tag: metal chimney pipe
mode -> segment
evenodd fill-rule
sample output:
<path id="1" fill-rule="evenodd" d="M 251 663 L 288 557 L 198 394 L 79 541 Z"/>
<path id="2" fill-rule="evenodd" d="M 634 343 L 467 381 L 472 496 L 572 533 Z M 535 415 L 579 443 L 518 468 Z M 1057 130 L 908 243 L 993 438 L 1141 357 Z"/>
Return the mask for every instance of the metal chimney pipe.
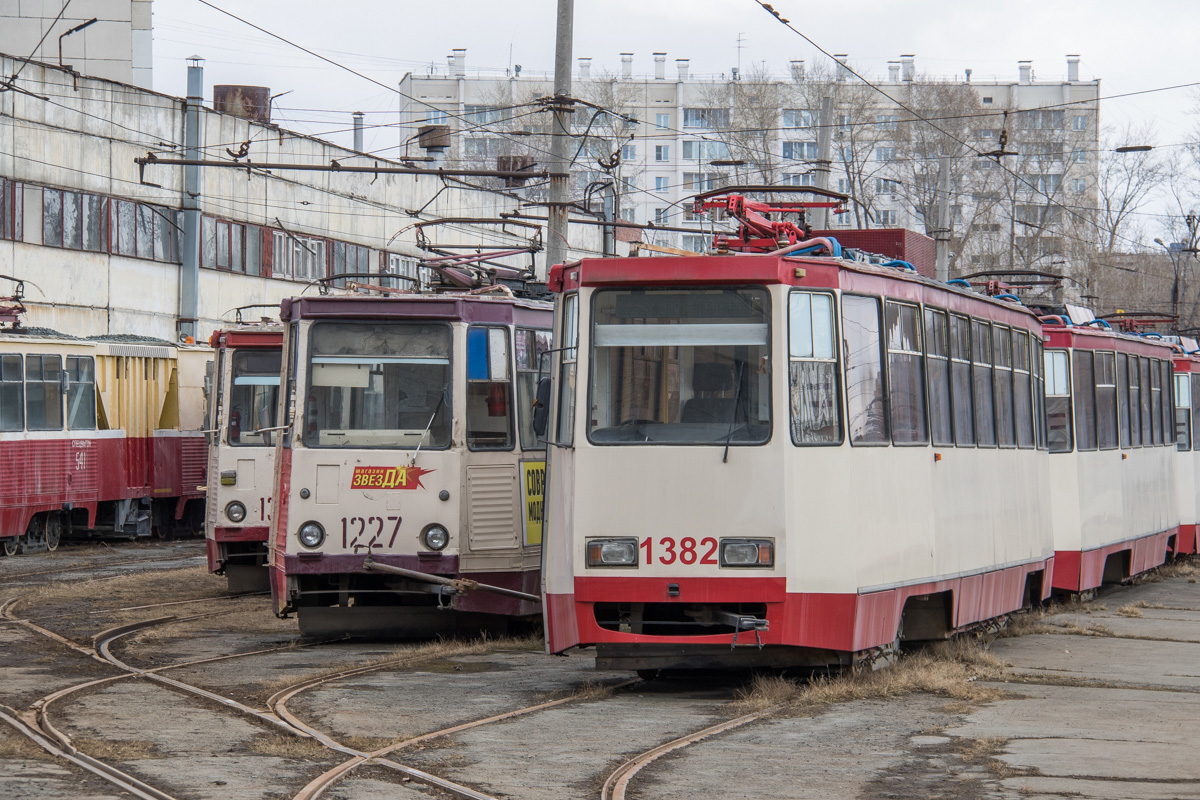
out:
<path id="1" fill-rule="evenodd" d="M 791 60 L 790 65 L 791 76 L 794 82 L 803 82 L 805 75 L 805 60 Z"/>
<path id="2" fill-rule="evenodd" d="M 963 71 L 965 72 L 965 82 L 969 84 L 971 81 L 973 71 L 971 68 L 967 68 Z"/>
<path id="3" fill-rule="evenodd" d="M 465 68 L 466 48 L 455 48 L 452 50 L 453 68 L 453 74 L 458 77 L 465 77 Z"/>
<path id="4" fill-rule="evenodd" d="M 364 113 L 360 111 L 353 113 L 353 150 L 356 152 L 364 152 Z"/>
<path id="5" fill-rule="evenodd" d="M 901 54 L 901 79 L 906 82 L 911 82 L 915 80 L 915 54 Z"/>
<path id="6" fill-rule="evenodd" d="M 577 59 L 578 63 L 578 72 L 580 80 L 585 80 L 590 79 L 590 73 L 591 57 L 580 57 Z"/>
<path id="7" fill-rule="evenodd" d="M 1031 61 L 1026 60 L 1018 62 L 1019 80 L 1020 84 L 1031 84 L 1031 71 L 1032 73 Z"/>
<path id="8" fill-rule="evenodd" d="M 621 53 L 621 77 L 624 79 L 631 79 L 633 72 L 633 53 Z"/>
<path id="9" fill-rule="evenodd" d="M 1073 83 L 1079 81 L 1079 70 L 1080 56 L 1076 54 L 1067 54 L 1067 60 L 1068 70 L 1067 81 Z"/>
<path id="10" fill-rule="evenodd" d="M 200 168 L 194 165 L 184 166 L 182 206 L 182 264 L 180 274 L 177 328 L 180 338 L 195 337 L 197 333 L 201 219 L 199 198 L 201 189 Z M 185 160 L 194 161 L 200 160 L 200 114 L 203 102 L 203 57 L 193 56 L 188 59 L 187 78 L 187 97 L 185 103 L 184 130 Z"/>
<path id="11" fill-rule="evenodd" d="M 665 70 L 666 52 L 654 52 L 655 70 L 655 80 L 665 80 Z"/>
<path id="12" fill-rule="evenodd" d="M 846 67 L 846 62 L 848 58 L 848 54 L 835 54 L 834 58 L 838 65 L 836 76 L 836 80 L 841 81 L 845 81 L 849 76 Z"/>
<path id="13" fill-rule="evenodd" d="M 678 72 L 678 77 L 680 81 L 687 81 L 689 74 L 689 59 L 685 58 L 676 59 L 676 63 Z"/>
<path id="14" fill-rule="evenodd" d="M 900 73 L 901 67 L 899 61 L 888 61 L 888 68 L 889 82 L 896 83 L 900 82 Z"/>

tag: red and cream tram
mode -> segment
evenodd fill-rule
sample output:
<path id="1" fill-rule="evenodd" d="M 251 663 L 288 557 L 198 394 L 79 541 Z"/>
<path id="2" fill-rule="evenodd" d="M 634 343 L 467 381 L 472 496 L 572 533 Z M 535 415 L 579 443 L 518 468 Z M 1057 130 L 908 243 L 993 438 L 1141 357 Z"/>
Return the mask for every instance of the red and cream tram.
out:
<path id="1" fill-rule="evenodd" d="M 553 355 L 543 607 L 549 652 L 595 645 L 598 669 L 638 669 L 847 664 L 887 655 L 899 641 L 939 639 L 1049 596 L 1054 554 L 1042 416 L 1041 323 L 1021 305 L 921 278 L 903 263 L 854 260 L 832 240 L 802 240 L 783 252 L 589 260 L 553 267 L 549 286 L 559 294 Z"/>
<path id="2" fill-rule="evenodd" d="M 490 293 L 295 298 L 281 304 L 285 335 L 281 431 L 276 451 L 275 508 L 270 520 L 271 588 L 277 614 L 296 612 L 305 634 L 350 632 L 410 636 L 537 614 L 545 449 L 530 427 L 539 355 L 548 349 L 552 310 L 547 302 L 517 298 L 496 285 Z"/>
<path id="3" fill-rule="evenodd" d="M 1105 323 L 1074 325 L 1060 316 L 1044 317 L 1047 428 L 1050 451 L 1050 485 L 1054 500 L 1055 590 L 1084 593 L 1106 582 L 1118 582 L 1162 564 L 1175 546 L 1181 511 L 1177 491 L 1172 360 L 1178 350 L 1160 339 L 1111 331 Z"/>
<path id="4" fill-rule="evenodd" d="M 90 535 L 132 538 L 199 529 L 203 518 L 204 451 L 204 375 L 209 356 L 208 348 L 177 347 L 164 342 L 127 337 L 75 338 L 44 329 L 18 328 L 0 331 L 0 459 L 5 465 L 0 484 L 0 541 L 7 556 L 23 550 L 56 549 L 62 537 Z"/>
<path id="5" fill-rule="evenodd" d="M 249 323 L 214 332 L 210 340 L 216 354 L 216 370 L 210 406 L 214 429 L 210 440 L 207 495 L 206 544 L 209 572 L 226 575 L 230 591 L 267 590 L 267 557 L 268 523 L 271 505 L 283 331 L 282 325 Z"/>
<path id="6" fill-rule="evenodd" d="M 1173 551 L 1175 555 L 1192 554 L 1198 552 L 1197 524 L 1200 520 L 1200 432 L 1195 429 L 1200 416 L 1200 355 L 1196 354 L 1194 346 L 1188 354 L 1178 353 L 1174 356 L 1176 456 L 1176 469 L 1180 515 L 1179 530 Z"/>

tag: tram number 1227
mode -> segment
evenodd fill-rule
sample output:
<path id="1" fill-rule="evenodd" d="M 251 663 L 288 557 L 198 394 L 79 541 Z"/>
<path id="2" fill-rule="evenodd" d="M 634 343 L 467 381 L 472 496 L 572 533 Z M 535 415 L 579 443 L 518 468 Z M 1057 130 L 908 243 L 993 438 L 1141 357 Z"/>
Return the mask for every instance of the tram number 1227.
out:
<path id="1" fill-rule="evenodd" d="M 651 536 L 640 541 L 640 548 L 645 551 L 645 563 L 653 563 L 656 547 L 661 553 L 658 557 L 659 563 L 666 565 L 673 564 L 677 561 L 685 565 L 699 564 L 706 565 L 718 565 L 717 555 L 718 547 L 717 539 L 707 536 L 699 541 L 691 537 L 684 537 L 677 542 L 673 537 L 661 537 L 656 540 Z"/>
<path id="2" fill-rule="evenodd" d="M 379 517 L 371 516 L 366 518 L 359 517 L 341 518 L 342 532 L 342 548 L 351 549 L 357 546 L 364 546 L 369 549 L 383 546 L 378 540 L 384 535 L 386 523 L 394 523 L 387 546 L 390 549 L 394 544 L 400 528 L 402 518 L 398 516 Z M 368 541 L 362 541 L 366 535 L 370 537 Z"/>

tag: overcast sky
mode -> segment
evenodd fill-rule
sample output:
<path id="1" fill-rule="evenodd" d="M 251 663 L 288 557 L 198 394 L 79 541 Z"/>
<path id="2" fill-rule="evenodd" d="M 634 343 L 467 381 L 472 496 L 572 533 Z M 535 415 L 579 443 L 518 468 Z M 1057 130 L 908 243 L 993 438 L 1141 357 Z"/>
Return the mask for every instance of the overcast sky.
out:
<path id="1" fill-rule="evenodd" d="M 940 0 L 852 0 L 839 4 L 775 0 L 774 7 L 828 52 L 849 54 L 852 67 L 867 76 L 886 76 L 888 62 L 903 53 L 916 53 L 917 72 L 940 77 L 960 76 L 970 67 L 975 80 L 1016 80 L 1018 60 L 1031 60 L 1037 80 L 1065 80 L 1067 53 L 1081 55 L 1081 79 L 1100 78 L 1102 98 L 1200 81 L 1200 54 L 1193 40 L 1200 27 L 1200 3 L 1195 0 L 1076 0 L 996 0 L 987 3 Z M 350 0 L 334 3 L 212 0 L 217 6 L 393 86 L 407 73 L 445 66 L 451 48 L 467 48 L 467 71 L 501 71 L 520 63 L 526 75 L 553 71 L 556 0 L 444 0 L 437 2 Z M 196 53 L 206 59 L 205 97 L 211 101 L 211 85 L 226 83 L 270 86 L 272 94 L 291 91 L 276 102 L 276 123 L 348 144 L 349 112 L 368 112 L 368 125 L 395 121 L 384 112 L 398 108 L 396 94 L 302 53 L 194 0 L 157 0 L 154 5 L 155 89 L 175 95 L 185 95 L 185 58 Z M 826 58 L 750 0 L 575 0 L 574 57 L 591 56 L 594 73 L 620 70 L 619 52 L 633 52 L 635 73 L 652 73 L 654 51 L 667 51 L 668 77 L 675 73 L 674 58 L 690 58 L 692 74 L 728 74 L 731 66 L 758 63 L 783 76 L 791 59 L 818 61 Z M 1199 138 L 1198 90 L 1194 87 L 1101 101 L 1102 124 L 1151 123 L 1161 149 Z M 368 151 L 396 144 L 396 133 L 388 128 L 368 129 L 365 143 Z"/>

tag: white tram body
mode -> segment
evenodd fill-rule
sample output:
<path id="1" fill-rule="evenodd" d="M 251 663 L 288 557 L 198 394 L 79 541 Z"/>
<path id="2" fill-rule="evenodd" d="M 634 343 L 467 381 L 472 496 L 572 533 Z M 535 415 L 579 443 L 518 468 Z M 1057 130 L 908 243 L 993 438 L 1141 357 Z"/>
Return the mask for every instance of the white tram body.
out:
<path id="1" fill-rule="evenodd" d="M 245 324 L 213 333 L 210 342 L 216 354 L 216 367 L 210 399 L 210 417 L 213 421 L 210 437 L 207 494 L 206 542 L 209 571 L 225 575 L 231 591 L 266 590 L 268 525 L 272 501 L 276 430 L 282 351 L 283 327 L 277 324 Z"/>
<path id="2" fill-rule="evenodd" d="M 1175 392 L 1176 472 L 1180 519 L 1179 530 L 1173 550 L 1174 555 L 1184 555 L 1198 552 L 1197 523 L 1200 523 L 1200 431 L 1195 430 L 1200 417 L 1200 357 L 1194 354 L 1175 354 L 1174 361 Z"/>
<path id="3" fill-rule="evenodd" d="M 1123 334 L 1092 327 L 1067 325 L 1047 320 L 1045 332 L 1046 411 L 1050 457 L 1050 486 L 1054 499 L 1055 589 L 1070 592 L 1090 591 L 1105 582 L 1118 582 L 1162 564 L 1175 545 L 1181 515 L 1176 472 L 1178 459 L 1173 432 L 1174 414 L 1172 360 L 1176 349 L 1158 339 Z"/>
<path id="4" fill-rule="evenodd" d="M 891 648 L 898 640 L 937 639 L 1049 596 L 1054 553 L 1041 408 L 1041 324 L 1025 307 L 931 281 L 899 269 L 843 260 L 771 254 L 591 260 L 554 268 L 549 286 L 562 295 L 556 316 L 552 414 L 549 431 L 547 530 L 544 560 L 544 609 L 549 652 L 595 644 L 599 669 L 850 663 Z"/>
<path id="5" fill-rule="evenodd" d="M 312 297 L 284 301 L 281 318 L 286 326 L 281 424 L 285 426 L 276 449 L 275 509 L 270 522 L 271 587 L 277 614 L 297 613 L 302 632 L 348 632 L 422 635 L 488 619 L 537 615 L 545 449 L 530 428 L 539 357 L 548 347 L 552 313 L 550 303 L 498 295 L 460 293 L 392 297 Z M 494 591 L 469 591 L 463 579 L 490 586 Z"/>

